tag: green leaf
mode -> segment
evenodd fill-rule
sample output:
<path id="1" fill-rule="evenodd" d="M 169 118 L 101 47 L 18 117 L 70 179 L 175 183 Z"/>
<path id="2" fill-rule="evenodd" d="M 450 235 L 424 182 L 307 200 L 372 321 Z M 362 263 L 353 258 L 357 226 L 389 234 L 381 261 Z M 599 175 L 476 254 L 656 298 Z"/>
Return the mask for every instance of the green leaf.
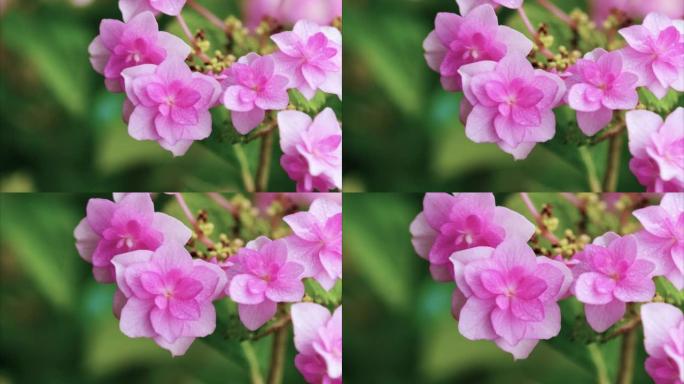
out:
<path id="1" fill-rule="evenodd" d="M 645 105 L 648 109 L 656 112 L 660 114 L 665 114 L 670 112 L 678 106 L 680 93 L 672 89 L 661 99 L 658 99 L 651 91 L 644 87 L 640 87 L 638 90 L 640 102 Z"/>
<path id="2" fill-rule="evenodd" d="M 82 116 L 86 113 L 87 99 L 87 82 L 92 70 L 86 58 L 88 42 L 92 37 L 89 32 L 77 23 L 56 16 L 36 15 L 29 16 L 18 12 L 10 12 L 3 16 L 0 26 L 0 33 L 3 43 L 17 55 L 21 56 L 31 63 L 32 67 L 38 74 L 43 82 L 65 108 L 71 113 L 78 116 Z"/>
<path id="3" fill-rule="evenodd" d="M 655 281 L 658 294 L 664 298 L 666 302 L 671 303 L 684 309 L 684 290 L 679 290 L 665 277 L 660 276 L 656 277 Z"/>
<path id="4" fill-rule="evenodd" d="M 321 91 L 318 91 L 311 100 L 307 100 L 297 89 L 290 89 L 288 92 L 290 101 L 297 109 L 304 112 L 308 114 L 314 115 L 321 111 L 325 107 L 327 96 L 327 94 Z"/>
<path id="5" fill-rule="evenodd" d="M 28 278 L 32 280 L 41 294 L 47 298 L 49 302 L 61 309 L 70 311 L 74 309 L 76 298 L 75 286 L 77 282 L 75 274 L 76 263 L 83 262 L 78 255 L 72 233 L 79 220 L 60 198 L 49 195 L 16 194 L 18 195 L 3 195 L 0 199 L 0 234 L 4 243 L 9 249 L 11 254 Z"/>
<path id="6" fill-rule="evenodd" d="M 311 297 L 317 303 L 330 307 L 336 307 L 342 303 L 342 280 L 338 280 L 336 284 L 327 292 L 315 279 L 306 279 L 304 282 L 307 295 Z"/>

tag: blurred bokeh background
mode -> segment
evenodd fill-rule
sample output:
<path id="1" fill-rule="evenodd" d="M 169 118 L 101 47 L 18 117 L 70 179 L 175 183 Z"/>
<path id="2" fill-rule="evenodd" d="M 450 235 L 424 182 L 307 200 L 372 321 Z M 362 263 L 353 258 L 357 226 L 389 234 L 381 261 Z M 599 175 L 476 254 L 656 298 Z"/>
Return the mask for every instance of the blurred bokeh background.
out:
<path id="1" fill-rule="evenodd" d="M 451 296 L 454 284 L 438 283 L 431 279 L 426 261 L 420 258 L 412 248 L 409 224 L 422 209 L 423 194 L 345 193 L 344 198 L 344 274 L 347 282 L 344 289 L 345 314 L 344 321 L 344 374 L 346 383 L 408 384 L 413 383 L 513 384 L 530 383 L 559 384 L 596 383 L 595 369 L 588 349 L 579 341 L 571 341 L 569 335 L 584 321 L 566 317 L 569 307 L 564 307 L 564 320 L 560 336 L 549 342 L 541 342 L 527 359 L 516 361 L 489 341 L 470 341 L 461 336 L 451 313 Z M 560 220 L 560 228 L 575 220 L 574 209 L 562 205 L 557 194 L 529 194 L 537 207 L 546 202 L 554 202 L 554 213 Z M 615 339 L 601 346 L 608 374 L 614 380 L 618 364 L 619 340 Z M 640 335 L 633 384 L 650 383 L 643 367 L 645 356 L 642 339 Z M 527 216 L 522 202 L 517 195 L 496 194 L 497 205 L 505 205 Z M 599 225 L 612 225 L 612 218 Z"/>
<path id="2" fill-rule="evenodd" d="M 344 162 L 345 191 L 399 191 L 410 192 L 456 190 L 463 191 L 589 191 L 584 168 L 575 146 L 561 144 L 565 137 L 575 137 L 581 133 L 574 122 L 574 114 L 558 116 L 559 126 L 555 140 L 551 144 L 537 146 L 526 160 L 516 161 L 493 144 L 476 144 L 467 139 L 458 117 L 462 93 L 448 93 L 439 84 L 439 76 L 428 67 L 423 57 L 422 42 L 433 27 L 437 12 L 457 12 L 458 8 L 454 0 L 345 0 L 344 11 L 345 25 L 344 42 L 345 52 L 344 69 L 345 117 Z M 525 6 L 532 23 L 548 22 L 557 43 L 568 36 L 569 30 L 561 25 L 533 1 L 526 1 Z M 624 142 L 618 191 L 643 191 L 627 168 L 628 150 Z M 591 151 L 601 177 L 606 160 L 607 142 L 603 142 Z M 523 32 L 519 16 L 509 9 L 499 9 L 499 23 L 509 23 Z M 567 11 L 577 7 L 588 12 L 589 7 L 586 0 L 565 0 L 553 2 Z M 617 0 L 602 0 L 599 2 L 618 4 Z"/>
<path id="3" fill-rule="evenodd" d="M 188 190 L 193 191 L 243 190 L 238 162 L 229 156 L 218 156 L 197 141 L 184 157 L 174 158 L 154 141 L 137 141 L 128 136 L 126 127 L 121 118 L 123 95 L 110 93 L 105 88 L 103 78 L 91 68 L 86 47 L 99 32 L 100 21 L 105 18 L 121 19 L 116 0 L 0 0 L 0 185 L 2 191 L 130 191 Z M 279 151 L 273 155 L 269 191 L 294 191 L 294 185 L 279 165 Z M 201 3 L 219 15 L 241 17 L 241 0 L 202 0 Z M 185 10 L 184 14 L 192 30 L 208 24 L 191 10 Z M 243 146 L 251 164 L 256 169 L 259 141 Z M 159 20 L 160 27 L 181 36 L 173 18 L 162 16 Z"/>
<path id="4" fill-rule="evenodd" d="M 209 337 L 211 344 L 222 346 L 222 353 L 201 339 L 196 340 L 185 355 L 176 358 L 149 339 L 131 339 L 121 333 L 117 319 L 112 315 L 112 299 L 115 288 L 113 284 L 97 284 L 92 276 L 90 265 L 83 261 L 76 252 L 72 231 L 85 214 L 86 201 L 93 195 L 77 194 L 5 194 L 0 196 L 0 383 L 131 383 L 249 383 L 249 374 L 241 357 L 240 343 L 224 340 L 216 333 Z M 295 351 L 290 332 L 285 361 L 285 383 L 299 383 L 303 382 L 293 363 Z M 270 358 L 271 338 L 266 337 L 252 344 L 264 376 Z M 160 195 L 155 200 L 155 205 L 185 222 L 175 201 L 170 196 Z M 184 194 L 192 210 L 209 208 L 210 217 L 218 218 L 212 212 L 223 212 L 218 206 L 208 207 L 196 203 L 207 198 L 193 194 Z M 229 310 L 217 312 L 221 322 L 235 308 L 229 306 Z M 111 199 L 111 194 L 97 196 Z M 217 302 L 218 306 L 225 304 L 225 300 Z M 231 220 L 227 217 L 214 222 Z"/>

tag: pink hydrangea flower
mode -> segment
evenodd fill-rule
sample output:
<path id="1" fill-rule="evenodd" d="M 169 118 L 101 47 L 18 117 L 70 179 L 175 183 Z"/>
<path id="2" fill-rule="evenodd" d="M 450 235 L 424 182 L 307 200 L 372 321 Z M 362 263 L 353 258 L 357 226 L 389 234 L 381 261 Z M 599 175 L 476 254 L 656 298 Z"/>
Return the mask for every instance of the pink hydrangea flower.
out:
<path id="1" fill-rule="evenodd" d="M 419 256 L 429 261 L 432 277 L 438 281 L 453 281 L 453 267 L 449 259 L 454 252 L 478 246 L 495 247 L 508 238 L 518 238 L 522 241 L 530 240 L 536 227 L 523 216 L 507 208 L 496 206 L 494 195 L 490 193 L 463 193 L 451 195 L 446 193 L 426 193 L 423 202 L 423 211 L 417 215 L 410 226 L 413 246 Z"/>
<path id="2" fill-rule="evenodd" d="M 119 9 L 121 10 L 124 21 L 128 20 L 137 15 L 144 12 L 162 13 L 168 15 L 175 16 L 179 15 L 187 0 L 119 0 Z"/>
<path id="3" fill-rule="evenodd" d="M 574 256 L 582 262 L 573 269 L 576 279 L 574 286 L 574 293 L 578 300 L 585 304 L 585 312 L 588 323 L 596 332 L 604 332 L 624 316 L 627 302 L 642 302 L 649 301 L 655 295 L 655 285 L 652 279 L 655 264 L 644 258 L 638 250 L 638 244 L 636 238 L 632 235 L 621 237 L 611 231 L 602 236 L 598 237 L 581 252 Z"/>
<path id="4" fill-rule="evenodd" d="M 89 45 L 90 62 L 94 69 L 105 77 L 105 82 L 107 89 L 113 92 L 120 92 L 124 90 L 124 81 L 121 74 L 124 69 L 143 64 L 158 64 L 168 57 L 183 61 L 191 52 L 191 48 L 181 39 L 169 33 L 159 31 L 157 21 L 151 13 L 144 12 L 124 23 L 118 20 L 106 19 L 100 23 L 100 33 Z"/>
<path id="5" fill-rule="evenodd" d="M 652 206 L 633 211 L 634 216 L 640 221 L 644 229 L 636 234 L 640 249 L 646 258 L 655 264 L 655 275 L 664 275 L 678 289 L 684 289 L 684 193 L 669 193 L 664 195 L 659 206 Z"/>
<path id="6" fill-rule="evenodd" d="M 116 255 L 136 250 L 155 250 L 164 242 L 173 241 L 185 244 L 191 237 L 191 230 L 178 220 L 166 214 L 154 211 L 154 206 L 149 193 L 130 193 L 125 195 L 115 194 L 114 201 L 93 198 L 89 200 L 86 208 L 87 216 L 82 219 L 74 231 L 76 246 L 81 257 L 93 265 L 93 274 L 96 281 L 103 283 L 110 283 L 115 281 L 115 269 L 111 262 L 112 258 Z"/>
<path id="7" fill-rule="evenodd" d="M 552 109 L 561 101 L 566 89 L 564 82 L 556 75 L 539 69 L 535 70 L 523 55 L 507 55 L 498 62 L 490 61 L 483 61 L 463 66 L 458 70 L 462 77 L 464 94 L 473 107 L 467 118 L 465 129 L 467 137 L 477 143 L 487 142 L 496 143 L 502 150 L 513 155 L 515 159 L 525 159 L 537 142 L 549 141 L 555 134 L 555 116 Z"/>
<path id="8" fill-rule="evenodd" d="M 287 31 L 272 35 L 271 39 L 275 42 L 279 49 L 274 55 L 279 72 L 288 77 L 290 88 L 296 88 L 309 100 L 313 98 L 317 89 L 342 97 L 342 40 L 341 33 L 336 28 L 318 25 L 312 21 L 302 20 L 295 24 L 293 31 Z"/>
<path id="9" fill-rule="evenodd" d="M 627 112 L 626 119 L 629 141 L 629 148 L 633 157 L 629 164 L 630 169 L 641 184 L 646 186 L 648 192 L 669 192 L 684 191 L 684 128 L 684 108 L 679 107 L 664 120 L 660 116 L 652 112 L 644 110 L 638 110 Z"/>
<path id="10" fill-rule="evenodd" d="M 312 120 L 307 114 L 297 111 L 285 111 L 278 113 L 277 117 L 280 135 L 280 146 L 283 152 L 280 163 L 291 179 L 297 182 L 296 188 L 298 192 L 325 191 L 342 188 L 342 132 L 334 112 L 330 108 L 326 108 Z"/>
<path id="11" fill-rule="evenodd" d="M 256 330 L 264 324 L 275 315 L 278 302 L 296 302 L 301 300 L 304 294 L 304 286 L 301 280 L 305 267 L 289 258 L 287 245 L 284 240 L 271 240 L 262 236 L 246 244 L 245 248 L 240 249 L 237 254 L 229 259 L 233 264 L 227 272 L 229 281 L 226 287 L 226 294 L 238 304 L 239 317 L 244 325 L 250 330 Z"/>
<path id="12" fill-rule="evenodd" d="M 628 16 L 634 19 L 640 19 L 652 12 L 656 12 L 664 14 L 671 18 L 675 19 L 684 17 L 684 2 L 668 0 L 653 0 L 649 1 L 635 0 L 591 0 L 591 14 L 593 19 L 597 25 L 601 25 L 606 18 L 610 13 L 612 9 L 616 9 L 622 11 Z"/>
<path id="13" fill-rule="evenodd" d="M 659 98 L 664 97 L 669 86 L 680 92 L 684 91 L 684 20 L 672 20 L 663 14 L 655 13 L 650 13 L 645 18 L 642 25 L 636 25 L 621 29 L 618 31 L 627 41 L 628 46 L 621 50 L 625 60 L 625 65 L 640 77 L 638 85 L 644 85 Z"/>
<path id="14" fill-rule="evenodd" d="M 507 8 L 516 9 L 521 7 L 523 3 L 523 0 L 457 0 L 457 5 L 458 3 L 460 13 L 463 15 L 467 15 L 475 8 L 483 4 L 487 4 L 494 7 L 503 6 Z"/>
<path id="15" fill-rule="evenodd" d="M 298 212 L 284 217 L 283 219 L 293 231 L 293 235 L 286 238 L 289 251 L 293 258 L 305 267 L 303 277 L 312 277 L 319 282 L 324 289 L 329 290 L 333 287 L 336 281 L 342 277 L 342 205 L 325 199 L 317 199 L 311 205 L 308 212 Z"/>
<path id="16" fill-rule="evenodd" d="M 261 21 L 267 17 L 283 23 L 291 25 L 301 20 L 308 20 L 316 23 L 320 25 L 329 25 L 336 17 L 342 17 L 342 0 L 243 0 L 246 25 L 252 29 L 258 26 Z"/>
<path id="17" fill-rule="evenodd" d="M 291 313 L 294 332 L 294 342 L 298 353 L 295 358 L 295 365 L 303 376 L 307 383 L 316 384 L 320 383 L 331 384 L 342 384 L 342 306 L 337 307 L 332 316 L 326 307 L 313 303 L 298 303 L 291 306 Z"/>
<path id="18" fill-rule="evenodd" d="M 462 80 L 458 71 L 461 66 L 471 63 L 486 60 L 498 61 L 507 54 L 518 54 L 524 57 L 532 50 L 532 42 L 519 32 L 505 26 L 499 26 L 496 14 L 490 5 L 481 5 L 473 10 L 465 17 L 450 13 L 438 13 L 435 20 L 435 30 L 431 31 L 423 43 L 425 58 L 430 68 L 440 73 L 442 86 L 449 91 L 458 91 L 462 89 Z"/>
<path id="19" fill-rule="evenodd" d="M 681 310 L 672 305 L 664 303 L 648 303 L 641 306 L 641 315 L 644 331 L 644 346 L 649 356 L 645 362 L 645 369 L 656 384 L 684 384 L 684 316 Z"/>
<path id="20" fill-rule="evenodd" d="M 225 79 L 222 83 L 225 87 L 225 92 L 223 96 L 223 103 L 231 112 L 232 123 L 239 133 L 246 134 L 258 126 L 263 120 L 265 116 L 265 110 L 280 110 L 287 107 L 289 100 L 287 92 L 288 79 L 284 76 L 276 73 L 273 55 L 259 56 L 254 52 L 240 58 L 237 62 L 224 71 Z"/>
<path id="21" fill-rule="evenodd" d="M 167 59 L 158 66 L 149 64 L 129 68 L 123 71 L 127 96 L 134 107 L 129 119 L 128 126 L 129 135 L 137 140 L 155 140 L 165 149 L 177 156 L 184 155 L 194 141 L 205 139 L 210 135 L 212 127 L 212 119 L 209 109 L 214 106 L 221 93 L 220 84 L 212 77 L 192 71 L 181 59 Z"/>
<path id="22" fill-rule="evenodd" d="M 610 52 L 597 48 L 587 54 L 567 70 L 570 76 L 565 79 L 568 90 L 567 97 L 569 106 L 577 111 L 577 122 L 583 133 L 590 136 L 595 134 L 606 126 L 612 119 L 614 110 L 625 110 L 635 108 L 638 102 L 638 95 L 636 91 L 636 85 L 638 78 L 635 74 L 624 70 L 620 52 L 616 51 Z"/>
<path id="23" fill-rule="evenodd" d="M 557 301 L 564 297 L 572 282 L 572 274 L 564 264 L 545 257 L 537 257 L 524 240 L 512 239 L 499 244 L 496 248 L 486 247 L 476 247 L 454 253 L 452 257 L 453 262 L 466 266 L 458 275 L 457 284 L 463 294 L 460 300 L 466 300 L 460 311 L 458 327 L 461 334 L 471 340 L 492 340 L 502 349 L 512 354 L 515 359 L 526 358 L 540 340 L 552 338 L 559 333 L 561 325 L 561 314 Z"/>
<path id="24" fill-rule="evenodd" d="M 118 255 L 112 261 L 116 269 L 116 283 L 126 299 L 121 311 L 120 330 L 129 337 L 142 337 L 153 338 L 158 345 L 170 351 L 173 356 L 183 355 L 195 338 L 207 336 L 215 330 L 216 313 L 212 301 L 219 297 L 224 288 L 226 280 L 225 273 L 217 266 L 202 260 L 192 258 L 181 243 L 167 241 L 155 251 L 140 250 Z"/>

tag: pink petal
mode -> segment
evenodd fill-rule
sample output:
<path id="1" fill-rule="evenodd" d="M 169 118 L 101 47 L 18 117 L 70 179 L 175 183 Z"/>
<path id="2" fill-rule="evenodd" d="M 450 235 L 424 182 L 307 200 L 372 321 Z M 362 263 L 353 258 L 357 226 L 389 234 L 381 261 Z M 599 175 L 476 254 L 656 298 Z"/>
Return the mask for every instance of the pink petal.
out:
<path id="1" fill-rule="evenodd" d="M 575 284 L 575 293 L 579 301 L 588 304 L 592 304 L 601 305 L 609 303 L 613 300 L 613 296 L 612 292 L 615 285 L 615 281 L 597 272 L 588 272 L 580 275 Z"/>
<path id="2" fill-rule="evenodd" d="M 597 111 L 587 112 L 577 111 L 577 124 L 585 135 L 592 136 L 607 126 L 611 121 L 613 116 L 613 112 L 611 109 L 600 107 Z"/>
<path id="3" fill-rule="evenodd" d="M 513 345 L 507 342 L 503 338 L 499 338 L 495 340 L 497 345 L 503 350 L 512 354 L 515 360 L 520 359 L 526 359 L 539 342 L 535 339 L 526 339 L 520 340 L 517 344 Z"/>
<path id="4" fill-rule="evenodd" d="M 318 337 L 318 333 L 325 325 L 331 317 L 330 312 L 323 306 L 313 303 L 298 303 L 291 306 L 291 311 L 294 333 L 294 341 L 296 349 L 301 353 L 307 354 L 314 353 L 312 344 Z"/>
<path id="5" fill-rule="evenodd" d="M 525 335 L 526 338 L 539 339 L 550 339 L 558 335 L 561 328 L 561 314 L 560 307 L 554 302 L 549 302 L 544 305 L 544 318 L 540 321 L 527 323 Z"/>
<path id="6" fill-rule="evenodd" d="M 525 334 L 526 323 L 524 321 L 520 320 L 514 316 L 510 309 L 504 310 L 498 308 L 494 308 L 491 314 L 491 323 L 496 334 L 511 344 L 517 344 L 522 339 Z"/>
<path id="7" fill-rule="evenodd" d="M 649 303 L 641 306 L 641 315 L 644 331 L 644 345 L 646 350 L 650 356 L 658 358 L 667 357 L 662 347 L 670 340 L 670 331 L 675 329 L 680 322 L 684 321 L 684 317 L 682 311 L 672 305 L 664 303 Z"/>
<path id="8" fill-rule="evenodd" d="M 247 329 L 253 331 L 259 328 L 274 316 L 277 310 L 277 304 L 269 300 L 264 300 L 262 303 L 254 305 L 244 304 L 238 304 L 238 310 L 240 319 Z"/>
<path id="9" fill-rule="evenodd" d="M 439 39 L 435 31 L 433 30 L 427 36 L 423 43 L 423 48 L 425 52 L 424 56 L 429 67 L 433 70 L 439 72 L 439 69 L 444 59 L 446 53 L 446 49 Z"/>
<path id="10" fill-rule="evenodd" d="M 459 332 L 466 338 L 472 340 L 489 339 L 493 339 L 497 336 L 490 320 L 491 313 L 494 308 L 494 302 L 487 300 L 482 300 L 472 297 L 467 300 L 460 313 L 460 319 L 458 323 Z"/>
<path id="11" fill-rule="evenodd" d="M 585 305 L 585 310 L 586 318 L 590 326 L 597 332 L 604 332 L 624 316 L 626 307 L 625 303 L 619 300 L 614 300 L 606 304 L 600 305 L 593 305 L 589 304 Z"/>
<path id="12" fill-rule="evenodd" d="M 263 280 L 251 275 L 241 274 L 232 278 L 229 287 L 229 294 L 232 300 L 241 304 L 261 304 L 265 299 L 265 292 L 267 288 L 267 283 Z"/>
<path id="13" fill-rule="evenodd" d="M 173 357 L 180 356 L 185 354 L 187 350 L 195 339 L 194 337 L 181 337 L 177 338 L 174 342 L 169 342 L 165 340 L 162 337 L 158 336 L 153 339 L 161 347 L 170 351 Z"/>
<path id="14" fill-rule="evenodd" d="M 231 112 L 231 116 L 232 122 L 234 126 L 239 133 L 244 135 L 248 133 L 258 126 L 263 120 L 265 116 L 265 111 L 262 109 L 256 107 L 251 110 L 246 112 L 239 112 L 235 111 Z"/>
<path id="15" fill-rule="evenodd" d="M 458 39 L 458 31 L 463 20 L 461 16 L 451 13 L 440 12 L 436 15 L 435 22 L 435 33 L 444 46 L 448 46 L 454 40 Z"/>
<path id="16" fill-rule="evenodd" d="M 150 321 L 150 312 L 153 308 L 153 304 L 151 301 L 143 300 L 133 297 L 128 299 L 121 311 L 120 328 L 122 332 L 129 337 L 154 337 L 156 333 Z"/>
<path id="17" fill-rule="evenodd" d="M 633 156 L 642 157 L 646 156 L 646 147 L 650 141 L 650 137 L 654 135 L 663 123 L 662 118 L 654 112 L 643 110 L 634 110 L 626 113 L 626 123 L 628 131 L 629 145 L 629 149 Z"/>
<path id="18" fill-rule="evenodd" d="M 471 140 L 477 143 L 488 142 L 495 142 L 499 139 L 496 133 L 494 125 L 494 119 L 497 115 L 497 112 L 495 108 L 490 108 L 479 105 L 475 105 L 467 118 L 467 121 L 465 127 L 466 136 Z"/>

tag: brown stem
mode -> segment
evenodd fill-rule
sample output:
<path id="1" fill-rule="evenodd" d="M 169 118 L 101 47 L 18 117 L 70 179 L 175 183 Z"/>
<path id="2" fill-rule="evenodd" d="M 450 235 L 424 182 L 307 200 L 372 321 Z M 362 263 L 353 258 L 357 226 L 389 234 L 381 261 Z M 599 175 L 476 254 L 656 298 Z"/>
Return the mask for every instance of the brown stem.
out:
<path id="1" fill-rule="evenodd" d="M 531 200 L 528 193 L 520 193 L 520 196 L 526 206 L 534 218 L 537 224 L 541 231 L 541 234 L 554 245 L 556 245 L 559 243 L 559 239 L 549 230 L 543 222 L 542 216 L 537 210 Z"/>
<path id="2" fill-rule="evenodd" d="M 217 16 L 209 10 L 200 4 L 195 2 L 195 0 L 187 0 L 187 4 L 192 8 L 199 14 L 208 20 L 212 24 L 222 31 L 225 31 L 226 27 L 224 22 Z"/>
<path id="3" fill-rule="evenodd" d="M 619 328 L 607 335 L 601 338 L 599 341 L 604 342 L 608 341 L 632 331 L 641 324 L 641 320 L 640 316 L 636 316 L 623 325 Z"/>
<path id="4" fill-rule="evenodd" d="M 633 328 L 625 333 L 624 333 L 622 341 L 621 348 L 618 372 L 617 384 L 632 384 L 634 369 L 637 340 L 637 335 L 636 328 Z"/>
<path id="5" fill-rule="evenodd" d="M 600 136 L 596 137 L 591 143 L 593 145 L 609 139 L 622 133 L 626 127 L 625 122 L 621 121 L 613 128 L 603 132 Z"/>
<path id="6" fill-rule="evenodd" d="M 282 328 L 288 326 L 291 320 L 291 316 L 288 315 L 273 323 L 270 327 L 264 331 L 260 333 L 253 336 L 250 340 L 258 340 L 263 338 L 278 331 Z"/>
<path id="7" fill-rule="evenodd" d="M 272 131 L 270 131 L 262 137 L 261 142 L 259 161 L 256 177 L 256 192 L 262 192 L 266 190 L 268 186 L 268 182 L 272 153 L 273 139 L 273 135 Z"/>
<path id="8" fill-rule="evenodd" d="M 288 333 L 288 327 L 280 327 L 273 335 L 272 353 L 271 355 L 270 368 L 267 383 L 270 384 L 281 384 L 283 378 L 285 354 L 286 350 Z"/>
<path id="9" fill-rule="evenodd" d="M 617 185 L 623 139 L 623 135 L 617 135 L 610 138 L 609 145 L 608 162 L 605 177 L 604 176 L 603 190 L 607 192 L 615 192 Z"/>
<path id="10" fill-rule="evenodd" d="M 550 60 L 554 58 L 554 54 L 544 46 L 539 37 L 539 33 L 535 29 L 531 23 L 523 7 L 518 8 L 518 12 L 524 24 L 532 36 L 533 39 L 539 48 L 541 53 L 548 59 Z"/>
<path id="11" fill-rule="evenodd" d="M 194 36 L 190 30 L 187 23 L 181 14 L 178 14 L 176 17 L 179 24 L 183 32 L 188 40 L 194 51 L 193 53 L 198 57 L 206 64 L 210 62 L 211 60 L 200 48 L 197 44 Z"/>
<path id="12" fill-rule="evenodd" d="M 545 8 L 555 16 L 557 17 L 565 23 L 568 24 L 570 28 L 574 29 L 576 28 L 576 24 L 568 14 L 554 4 L 547 0 L 537 0 L 540 5 Z"/>

